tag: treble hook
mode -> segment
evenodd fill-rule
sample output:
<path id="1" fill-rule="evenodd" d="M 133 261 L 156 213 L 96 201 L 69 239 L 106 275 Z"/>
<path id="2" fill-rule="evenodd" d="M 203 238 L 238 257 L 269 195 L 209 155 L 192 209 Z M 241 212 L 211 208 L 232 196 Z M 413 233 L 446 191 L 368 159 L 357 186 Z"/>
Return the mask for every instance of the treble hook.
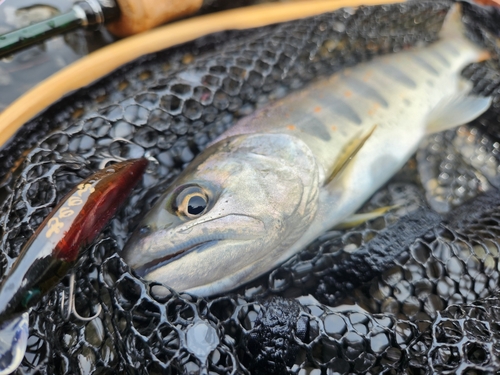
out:
<path id="1" fill-rule="evenodd" d="M 75 274 L 73 271 L 70 275 L 68 309 L 64 317 L 64 320 L 69 320 L 71 313 L 78 319 L 85 322 L 90 321 L 98 317 L 102 311 L 102 307 L 99 303 L 98 310 L 93 316 L 89 317 L 84 317 L 79 314 L 76 310 L 75 305 L 74 291 L 75 279 Z M 65 305 L 65 293 L 63 290 L 61 301 L 61 310 L 64 315 Z"/>

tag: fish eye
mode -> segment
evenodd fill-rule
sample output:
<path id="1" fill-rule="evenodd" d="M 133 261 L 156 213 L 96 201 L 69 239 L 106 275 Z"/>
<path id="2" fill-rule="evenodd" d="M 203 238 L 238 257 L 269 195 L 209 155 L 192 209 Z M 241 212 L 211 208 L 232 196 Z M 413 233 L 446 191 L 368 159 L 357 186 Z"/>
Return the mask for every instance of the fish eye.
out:
<path id="1" fill-rule="evenodd" d="M 139 234 L 141 237 L 145 237 L 147 235 L 151 233 L 151 227 L 148 225 L 147 225 L 139 228 Z"/>
<path id="2" fill-rule="evenodd" d="M 21 303 L 24 308 L 26 308 L 32 305 L 32 302 L 33 298 L 34 298 L 41 295 L 41 293 L 40 289 L 36 288 L 34 288 L 26 291 L 26 292 Z"/>
<path id="3" fill-rule="evenodd" d="M 207 194 L 204 189 L 199 186 L 195 185 L 189 185 L 191 186 L 186 186 L 180 190 L 174 200 L 174 207 L 172 207 L 174 211 L 177 215 L 186 217 L 190 219 L 194 219 L 200 216 L 206 212 L 209 204 L 209 199 Z"/>

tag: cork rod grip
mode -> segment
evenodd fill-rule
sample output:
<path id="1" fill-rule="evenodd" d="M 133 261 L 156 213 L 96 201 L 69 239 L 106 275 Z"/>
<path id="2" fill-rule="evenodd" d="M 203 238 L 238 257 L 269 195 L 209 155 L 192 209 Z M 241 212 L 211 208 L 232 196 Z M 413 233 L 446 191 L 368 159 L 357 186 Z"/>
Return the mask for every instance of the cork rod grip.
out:
<path id="1" fill-rule="evenodd" d="M 202 0 L 117 0 L 121 13 L 120 19 L 107 25 L 108 30 L 115 35 L 121 37 L 129 36 L 152 28 L 168 21 L 182 17 L 196 12 L 202 6 Z"/>

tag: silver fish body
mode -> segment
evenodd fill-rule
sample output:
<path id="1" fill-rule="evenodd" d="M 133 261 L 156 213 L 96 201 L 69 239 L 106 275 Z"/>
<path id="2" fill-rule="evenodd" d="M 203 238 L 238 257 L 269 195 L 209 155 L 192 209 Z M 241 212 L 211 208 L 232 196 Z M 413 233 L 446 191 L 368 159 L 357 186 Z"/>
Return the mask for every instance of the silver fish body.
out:
<path id="1" fill-rule="evenodd" d="M 467 64 L 479 60 L 483 52 L 462 36 L 455 16 L 450 16 L 443 30 L 441 40 L 427 47 L 385 56 L 343 71 L 284 98 L 244 119 L 223 134 L 198 156 L 158 200 L 131 237 L 123 252 L 124 259 L 147 279 L 161 282 L 177 290 L 205 296 L 230 290 L 251 280 L 279 265 L 322 233 L 349 217 L 408 160 L 426 134 L 469 122 L 490 106 L 490 99 L 467 96 L 468 85 L 461 80 L 460 72 Z"/>

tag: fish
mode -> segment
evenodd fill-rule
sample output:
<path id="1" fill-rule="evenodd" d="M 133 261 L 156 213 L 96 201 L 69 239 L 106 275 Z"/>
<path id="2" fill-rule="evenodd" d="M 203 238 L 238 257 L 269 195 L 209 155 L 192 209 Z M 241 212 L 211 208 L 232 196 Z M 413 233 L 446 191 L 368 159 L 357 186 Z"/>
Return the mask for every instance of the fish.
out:
<path id="1" fill-rule="evenodd" d="M 55 287 L 75 264 L 83 249 L 86 249 L 102 230 L 142 177 L 148 164 L 148 160 L 144 158 L 117 163 L 106 167 L 81 182 L 66 195 L 44 220 L 24 246 L 9 272 L 0 285 L 0 328 L 18 318 L 41 300 L 43 296 Z"/>
<path id="2" fill-rule="evenodd" d="M 488 109 L 492 98 L 470 95 L 470 84 L 461 78 L 460 72 L 466 65 L 488 58 L 488 54 L 466 38 L 459 6 L 455 5 L 447 16 L 438 40 L 430 45 L 379 57 L 324 78 L 269 105 L 242 119 L 216 139 L 199 155 L 186 168 L 158 199 L 133 232 L 121 253 L 123 258 L 140 277 L 164 284 L 173 289 L 202 297 L 228 292 L 266 273 L 284 262 L 326 231 L 352 218 L 365 201 L 398 171 L 415 152 L 426 135 L 446 130 L 471 121 Z"/>

